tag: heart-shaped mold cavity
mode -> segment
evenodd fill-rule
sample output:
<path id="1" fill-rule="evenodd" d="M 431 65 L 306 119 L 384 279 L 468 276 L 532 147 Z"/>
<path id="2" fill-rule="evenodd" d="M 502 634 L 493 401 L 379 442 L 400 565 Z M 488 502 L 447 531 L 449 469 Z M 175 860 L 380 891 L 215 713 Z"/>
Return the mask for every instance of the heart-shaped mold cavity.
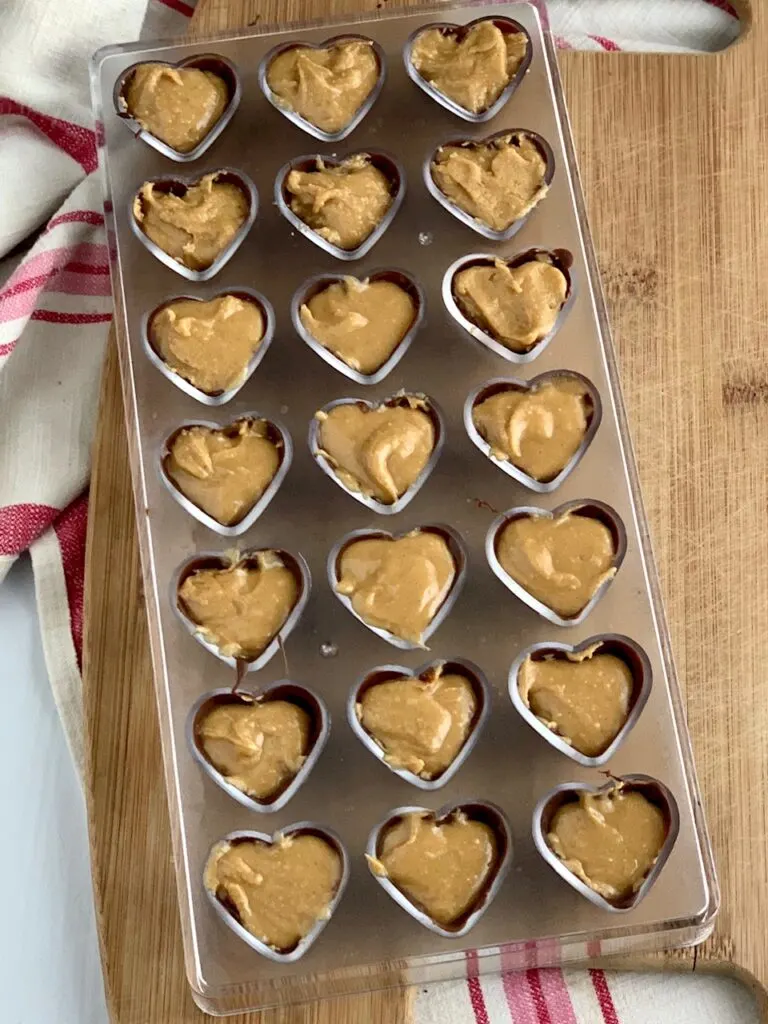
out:
<path id="1" fill-rule="evenodd" d="M 544 138 L 532 131 L 520 129 L 506 129 L 479 140 L 463 138 L 449 140 L 438 147 L 425 161 L 423 171 L 425 184 L 431 195 L 454 217 L 484 237 L 494 241 L 508 241 L 519 231 L 537 205 L 546 195 L 554 174 L 554 153 Z M 471 181 L 483 180 L 483 200 L 482 204 L 461 184 L 468 179 L 467 167 L 471 164 Z"/>
<path id="2" fill-rule="evenodd" d="M 510 362 L 521 364 L 531 362 L 541 354 L 561 327 L 573 303 L 575 293 L 571 268 L 574 259 L 569 251 L 531 248 L 507 260 L 494 255 L 478 253 L 462 257 L 450 266 L 444 276 L 442 286 L 443 301 L 452 318 L 473 338 L 496 355 Z"/>
<path id="3" fill-rule="evenodd" d="M 438 460 L 444 441 L 444 430 L 442 416 L 435 404 L 426 395 L 398 393 L 380 402 L 369 402 L 361 399 L 343 398 L 330 403 L 317 412 L 310 425 L 309 446 L 313 456 L 323 472 L 355 500 L 383 516 L 397 514 L 411 502 L 430 476 Z"/>
<path id="4" fill-rule="evenodd" d="M 321 825 L 306 821 L 287 826 L 273 835 L 249 830 L 231 832 L 216 843 L 210 851 L 204 872 L 204 888 L 215 911 L 230 929 L 257 952 L 276 963 L 292 963 L 303 957 L 317 939 L 332 917 L 343 895 L 349 876 L 349 862 L 346 850 L 336 833 Z M 291 913 L 277 920 L 269 912 L 277 901 Z M 308 892 L 305 881 L 308 868 L 313 874 L 314 884 Z M 248 881 L 259 878 L 258 885 Z"/>
<path id="5" fill-rule="evenodd" d="M 476 19 L 465 25 L 441 22 L 422 27 L 409 38 L 403 53 L 405 68 L 410 78 L 431 98 L 457 116 L 472 123 L 482 123 L 490 120 L 500 112 L 521 83 L 530 66 L 532 55 L 532 44 L 527 30 L 517 22 L 507 17 Z M 484 74 L 483 90 L 473 93 L 472 88 Z M 495 76 L 496 66 L 506 62 L 506 73 Z"/>
<path id="6" fill-rule="evenodd" d="M 405 173 L 395 159 L 381 151 L 358 151 L 341 158 L 315 154 L 296 158 L 282 168 L 276 178 L 274 195 L 277 206 L 292 226 L 311 241 L 340 260 L 349 261 L 359 259 L 371 249 L 388 228 L 401 205 L 405 192 Z M 329 201 L 320 202 L 323 189 L 328 193 Z M 315 225 L 304 219 L 302 214 L 316 218 Z"/>
<path id="7" fill-rule="evenodd" d="M 160 459 L 161 477 L 174 498 L 189 514 L 221 536 L 234 537 L 246 532 L 265 510 L 281 486 L 292 460 L 292 444 L 290 436 L 283 427 L 254 413 L 249 413 L 222 427 L 216 423 L 196 421 L 183 424 L 165 441 Z"/>
<path id="8" fill-rule="evenodd" d="M 262 813 L 276 812 L 286 806 L 309 776 L 327 741 L 330 729 L 330 717 L 324 704 L 312 691 L 289 680 L 281 680 L 260 691 L 220 689 L 204 694 L 194 704 L 187 721 L 187 740 L 192 755 L 218 786 L 232 798 L 252 810 Z"/>
<path id="9" fill-rule="evenodd" d="M 552 642 L 537 643 L 522 652 L 511 666 L 508 683 L 510 699 L 521 717 L 554 748 L 584 767 L 598 767 L 606 764 L 619 749 L 639 718 L 650 694 L 652 683 L 652 668 L 645 651 L 630 638 L 615 634 L 603 634 L 591 637 L 577 645 Z"/>
<path id="10" fill-rule="evenodd" d="M 146 180 L 131 201 L 128 215 L 133 232 L 151 254 L 168 267 L 189 280 L 197 282 L 207 281 L 218 273 L 232 257 L 244 240 L 254 222 L 258 208 L 258 196 L 255 184 L 243 173 L 231 168 L 222 168 L 189 177 L 165 176 Z M 199 224 L 197 231 L 190 230 L 190 223 L 184 224 L 186 205 L 197 211 Z"/>
<path id="11" fill-rule="evenodd" d="M 417 805 L 395 808 L 370 834 L 365 854 L 371 873 L 389 896 L 421 925 L 444 937 L 457 938 L 467 934 L 487 909 L 497 894 L 512 861 L 512 839 L 508 823 L 500 809 L 491 803 L 480 800 L 455 802 L 434 811 Z M 441 873 L 441 860 L 449 867 L 453 885 L 447 884 Z"/>
<path id="12" fill-rule="evenodd" d="M 390 268 L 373 271 L 362 280 L 349 276 L 322 274 L 309 279 L 293 296 L 291 312 L 294 328 L 305 343 L 328 364 L 348 378 L 362 385 L 372 385 L 380 382 L 390 373 L 405 355 L 424 319 L 425 297 L 420 285 L 411 277 L 400 270 Z M 338 332 L 338 324 L 353 317 L 366 322 L 357 329 Z"/>
<path id="13" fill-rule="evenodd" d="M 331 38 L 320 44 L 290 42 L 279 45 L 269 52 L 259 65 L 259 84 L 266 98 L 283 116 L 313 137 L 328 143 L 336 143 L 347 137 L 367 115 L 381 92 L 386 74 L 386 63 L 383 51 L 378 43 L 362 35 L 346 34 Z M 312 119 L 306 101 L 299 94 L 307 78 L 312 81 Z M 338 109 L 341 98 L 344 107 Z"/>
<path id="14" fill-rule="evenodd" d="M 589 447 L 601 420 L 602 408 L 598 391 L 588 379 L 572 371 L 556 370 L 541 374 L 528 381 L 512 378 L 497 378 L 482 385 L 468 396 L 464 408 L 465 429 L 473 443 L 493 464 L 527 488 L 540 493 L 547 493 L 556 490 L 577 466 Z"/>
<path id="15" fill-rule="evenodd" d="M 611 912 L 625 912 L 635 908 L 651 888 L 671 853 L 679 831 L 679 811 L 674 797 L 666 786 L 648 775 L 635 774 L 613 779 L 604 785 L 592 785 L 574 782 L 558 786 L 540 800 L 533 813 L 533 839 L 540 856 L 575 890 L 599 908 Z M 572 827 L 581 825 L 581 840 L 576 843 Z M 619 849 L 614 838 L 617 834 L 622 841 Z M 630 802 L 619 805 L 626 797 L 631 797 Z M 590 804 L 597 812 L 597 816 L 589 811 Z M 610 827 L 605 822 L 606 814 L 610 819 Z"/>
<path id="16" fill-rule="evenodd" d="M 625 526 L 614 509 L 601 501 L 577 499 L 563 504 L 552 511 L 530 506 L 513 508 L 500 515 L 491 526 L 486 537 L 486 557 L 493 572 L 513 594 L 544 618 L 559 626 L 575 626 L 584 621 L 612 581 L 624 559 L 627 544 Z"/>
<path id="17" fill-rule="evenodd" d="M 455 775 L 475 746 L 487 716 L 490 700 L 487 680 L 477 665 L 463 659 L 439 659 L 412 671 L 402 666 L 385 665 L 368 672 L 352 690 L 347 703 L 347 716 L 351 728 L 367 749 L 391 771 L 406 781 L 423 790 L 440 789 Z"/>
<path id="18" fill-rule="evenodd" d="M 126 69 L 116 81 L 113 95 L 115 111 L 135 136 L 165 156 L 177 162 L 191 162 L 202 156 L 229 124 L 240 102 L 242 91 L 238 73 L 234 65 L 223 57 L 210 53 L 191 56 L 176 63 L 158 61 L 137 63 Z M 159 90 L 166 91 L 165 106 L 176 114 L 181 110 L 189 115 L 191 103 L 198 117 L 176 116 L 166 120 L 163 116 L 163 96 L 158 101 L 159 111 L 151 108 Z"/>
<path id="19" fill-rule="evenodd" d="M 210 406 L 221 406 L 232 400 L 250 378 L 265 356 L 274 337 L 275 317 L 273 307 L 263 295 L 249 288 L 235 288 L 217 292 L 209 299 L 188 295 L 175 296 L 163 302 L 142 319 L 142 336 L 145 350 L 150 360 L 171 383 L 201 403 Z M 184 330 L 178 330 L 179 321 L 184 322 Z"/>
<path id="20" fill-rule="evenodd" d="M 184 625 L 199 643 L 223 662 L 240 671 L 255 671 L 265 666 L 278 651 L 298 622 L 309 597 L 311 578 L 308 566 L 302 556 L 275 549 L 259 549 L 238 554 L 202 553 L 186 561 L 175 574 L 171 591 L 171 601 Z"/>
<path id="21" fill-rule="evenodd" d="M 394 646 L 404 650 L 424 649 L 428 640 L 449 614 L 462 588 L 466 573 L 466 555 L 458 534 L 450 527 L 443 525 L 424 525 L 398 535 L 379 530 L 362 529 L 354 531 L 340 540 L 330 552 L 327 565 L 329 583 L 338 600 L 368 629 Z M 376 592 L 383 581 L 390 599 L 374 608 Z"/>

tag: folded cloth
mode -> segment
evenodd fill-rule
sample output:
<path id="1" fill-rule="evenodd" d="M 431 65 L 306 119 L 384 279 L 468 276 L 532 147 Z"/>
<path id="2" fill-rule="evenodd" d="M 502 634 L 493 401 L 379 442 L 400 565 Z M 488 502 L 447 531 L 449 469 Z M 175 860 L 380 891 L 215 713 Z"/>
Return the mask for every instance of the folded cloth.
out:
<path id="1" fill-rule="evenodd" d="M 73 758 L 82 772 L 84 760 L 79 662 L 80 654 L 89 455 L 104 347 L 111 311 L 108 262 L 87 77 L 88 57 L 102 45 L 131 38 L 172 36 L 182 31 L 194 5 L 186 0 L 98 0 L 3 0 L 0 15 L 0 582 L 20 553 L 30 550 L 47 668 Z M 560 971 L 530 971 L 484 982 L 470 976 L 465 983 L 430 988 L 416 998 L 416 1024 L 513 1021 L 523 1022 L 649 1021 L 649 1016 L 616 1009 L 604 972 L 578 972 L 578 984 Z M 739 29 L 733 8 L 723 0 L 553 0 L 547 5 L 552 32 L 562 48 L 675 50 L 723 48 L 735 39 Z"/>

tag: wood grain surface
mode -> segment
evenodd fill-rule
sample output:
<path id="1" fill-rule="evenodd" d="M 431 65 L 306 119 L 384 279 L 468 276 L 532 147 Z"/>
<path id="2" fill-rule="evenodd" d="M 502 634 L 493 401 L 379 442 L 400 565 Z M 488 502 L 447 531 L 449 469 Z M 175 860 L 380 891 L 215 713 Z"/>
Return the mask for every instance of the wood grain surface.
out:
<path id="1" fill-rule="evenodd" d="M 561 62 L 592 227 L 615 334 L 624 391 L 638 460 L 722 890 L 722 907 L 713 936 L 700 950 L 669 955 L 660 962 L 684 968 L 725 965 L 768 985 L 768 719 L 764 679 L 768 656 L 768 358 L 768 290 L 759 281 L 768 263 L 768 13 L 759 8 L 743 41 L 722 55 L 698 57 L 565 52 Z M 93 459 L 87 564 L 84 686 L 89 743 L 88 794 L 94 884 L 108 1001 L 114 1024 L 190 1024 L 207 1019 L 193 1004 L 185 982 L 167 812 L 141 585 L 116 351 L 113 339 L 108 348 Z M 201 0 L 190 31 L 200 35 L 276 18 L 287 21 L 379 6 L 376 0 Z M 230 1018 L 242 1024 L 405 1024 L 410 1018 L 408 993 L 398 992 Z"/>

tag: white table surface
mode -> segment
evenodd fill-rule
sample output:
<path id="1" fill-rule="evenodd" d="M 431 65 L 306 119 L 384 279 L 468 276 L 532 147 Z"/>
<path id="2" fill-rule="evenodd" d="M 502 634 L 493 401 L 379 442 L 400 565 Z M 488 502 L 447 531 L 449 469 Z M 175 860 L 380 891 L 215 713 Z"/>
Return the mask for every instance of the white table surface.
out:
<path id="1" fill-rule="evenodd" d="M 39 633 L 31 567 L 24 556 L 0 587 L 0 677 L 5 705 L 0 720 L 0 801 L 3 811 L 0 876 L 3 881 L 3 910 L 0 916 L 0 1024 L 108 1024 L 93 911 L 84 798 L 70 758 L 48 682 Z M 626 975 L 611 982 L 621 1020 L 650 1024 L 757 1024 L 761 1017 L 748 989 L 731 979 L 696 975 L 670 977 Z M 448 984 L 435 991 L 422 990 L 417 993 L 417 1018 L 421 1024 L 451 1024 L 450 1016 L 458 1010 L 466 985 Z M 582 1024 L 593 1023 L 579 1016 Z"/>
<path id="2" fill-rule="evenodd" d="M 85 808 L 82 791 L 69 754 L 47 678 L 36 613 L 31 565 L 26 557 L 20 560 L 0 587 L 0 675 L 5 712 L 0 717 L 0 801 L 4 842 L 0 843 L 0 877 L 3 881 L 3 909 L 0 918 L 0 1021 L 4 1024 L 107 1024 L 91 890 Z"/>

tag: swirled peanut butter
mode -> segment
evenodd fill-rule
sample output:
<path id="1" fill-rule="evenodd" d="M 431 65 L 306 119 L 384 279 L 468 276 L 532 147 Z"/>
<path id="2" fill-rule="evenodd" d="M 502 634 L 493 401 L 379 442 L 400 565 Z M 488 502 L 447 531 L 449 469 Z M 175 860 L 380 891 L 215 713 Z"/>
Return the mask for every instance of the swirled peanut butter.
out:
<path id="1" fill-rule="evenodd" d="M 318 156 L 315 169 L 305 171 L 293 170 L 288 173 L 285 186 L 290 196 L 289 204 L 292 211 L 322 238 L 341 249 L 353 250 L 363 243 L 384 218 L 392 203 L 392 190 L 387 177 L 374 165 L 367 154 L 357 154 L 336 165 L 327 165 Z"/>
<path id="2" fill-rule="evenodd" d="M 267 85 L 278 102 L 324 132 L 335 133 L 345 129 L 376 86 L 379 74 L 378 60 L 370 40 L 349 40 L 326 48 L 292 47 L 281 52 L 270 62 L 266 75 Z"/>
<path id="3" fill-rule="evenodd" d="M 229 90 L 223 79 L 211 71 L 192 67 L 177 68 L 162 64 L 146 63 L 138 66 L 129 78 L 122 95 L 126 110 L 144 129 L 180 153 L 190 153 L 208 134 L 223 114 L 229 102 Z"/>
<path id="4" fill-rule="evenodd" d="M 241 561 L 223 569 L 203 568 L 195 570 L 185 578 L 179 589 L 178 596 L 182 609 L 195 625 L 203 638 L 217 647 L 222 655 L 251 661 L 260 655 L 281 629 L 299 599 L 300 587 L 294 575 L 275 551 L 259 551 L 255 557 L 255 563 Z"/>
<path id="5" fill-rule="evenodd" d="M 376 859 L 368 860 L 374 874 L 385 876 L 413 902 L 439 925 L 449 928 L 473 910 L 489 884 L 498 861 L 499 853 L 495 834 L 487 824 L 458 813 L 439 823 L 433 816 L 421 813 L 410 813 L 397 820 L 383 833 Z"/>
<path id="6" fill-rule="evenodd" d="M 554 328 L 557 317 L 567 298 L 568 284 L 566 277 L 558 268 L 544 260 L 533 259 L 512 268 L 499 259 L 491 265 L 475 265 L 459 272 L 453 281 L 453 292 L 457 303 L 464 316 L 494 339 L 514 352 L 527 352 Z"/>
<path id="7" fill-rule="evenodd" d="M 320 452 L 341 482 L 348 488 L 391 505 L 412 486 L 427 465 L 435 445 L 435 431 L 432 420 L 424 410 L 426 401 L 416 396 L 408 396 L 401 401 L 372 408 L 363 404 L 345 404 L 315 414 L 320 423 L 318 435 Z"/>
<path id="8" fill-rule="evenodd" d="M 488 443 L 495 458 L 508 461 L 536 480 L 544 482 L 554 479 L 569 463 L 584 441 L 593 407 L 590 395 L 582 381 L 570 376 L 553 377 L 536 384 L 528 390 L 511 389 L 500 391 L 476 405 L 472 411 L 472 419 L 479 433 Z"/>
<path id="9" fill-rule="evenodd" d="M 503 231 L 525 215 L 547 194 L 545 179 L 547 168 L 545 159 L 535 143 L 523 133 L 511 134 L 490 141 L 456 145 L 445 145 L 439 148 L 431 165 L 431 174 L 437 186 L 449 200 L 472 217 L 496 231 Z"/>
<path id="10" fill-rule="evenodd" d="M 608 901 L 624 900 L 637 891 L 656 861 L 665 843 L 667 831 L 663 812 L 640 792 L 626 789 L 619 784 L 610 792 L 598 795 L 582 791 L 577 799 L 563 804 L 552 817 L 546 842 L 569 870 Z"/>
<path id="11" fill-rule="evenodd" d="M 504 570 L 530 594 L 562 617 L 576 617 L 589 602 L 600 586 L 615 575 L 616 569 L 613 564 L 616 552 L 611 531 L 604 523 L 594 518 L 569 511 L 555 518 L 544 516 L 522 516 L 511 521 L 502 529 L 497 539 L 497 557 Z"/>
<path id="12" fill-rule="evenodd" d="M 345 547 L 338 561 L 337 592 L 350 598 L 353 609 L 368 624 L 416 644 L 422 644 L 424 632 L 448 596 L 456 576 L 456 566 L 446 540 L 438 534 L 417 529 L 400 538 L 376 537 L 354 541 Z"/>
<path id="13" fill-rule="evenodd" d="M 327 919 L 342 877 L 342 861 L 336 849 L 325 840 L 312 833 L 280 837 L 272 845 L 259 840 L 242 840 L 217 844 L 206 865 L 204 881 L 206 888 L 235 913 L 237 919 L 248 932 L 275 950 L 286 952 L 291 950 L 322 920 Z"/>
<path id="14" fill-rule="evenodd" d="M 394 768 L 407 770 L 428 780 L 438 777 L 451 765 L 469 737 L 478 706 L 474 688 L 466 677 L 453 673 L 443 674 L 442 669 L 437 669 L 426 678 L 401 678 L 376 683 L 365 690 L 356 708 L 360 723 L 384 751 L 386 762 Z"/>
<path id="15" fill-rule="evenodd" d="M 283 791 L 296 775 L 304 763 L 309 747 L 311 721 L 307 712 L 296 704 L 283 700 L 246 701 L 241 695 L 239 699 L 217 704 L 197 721 L 195 728 L 196 739 L 206 758 L 230 783 L 246 794 L 260 800 L 268 800 Z"/>
<path id="16" fill-rule="evenodd" d="M 226 294 L 208 301 L 181 299 L 167 304 L 151 319 L 148 330 L 149 342 L 169 368 L 207 394 L 215 395 L 238 386 L 245 378 L 249 362 L 263 341 L 265 330 L 264 316 L 256 303 L 231 294 Z"/>
<path id="17" fill-rule="evenodd" d="M 417 36 L 411 51 L 411 63 L 420 75 L 440 92 L 470 112 L 479 113 L 492 105 L 516 74 L 527 53 L 528 41 L 523 33 L 503 33 L 491 19 L 476 23 L 462 36 L 453 31 L 436 28 L 428 29 Z"/>
<path id="18" fill-rule="evenodd" d="M 217 172 L 203 176 L 196 184 L 185 187 L 183 194 L 162 190 L 153 182 L 145 182 L 133 202 L 134 216 L 142 231 L 161 249 L 178 262 L 193 270 L 206 270 L 230 243 L 249 216 L 249 199 L 239 186 L 229 181 L 220 181 Z"/>
<path id="19" fill-rule="evenodd" d="M 300 318 L 305 330 L 324 347 L 331 351 L 353 369 L 365 374 L 374 373 L 386 362 L 411 328 L 417 315 L 416 302 L 406 290 L 393 282 L 385 280 L 372 281 L 346 277 L 341 281 L 330 284 L 314 295 L 300 309 Z"/>
<path id="20" fill-rule="evenodd" d="M 633 674 L 628 664 L 612 653 L 599 653 L 602 643 L 597 643 L 580 652 L 565 652 L 563 656 L 553 655 L 542 658 L 527 657 L 520 668 L 517 681 L 519 692 L 524 702 L 543 723 L 581 753 L 593 758 L 605 752 L 627 721 L 634 688 Z"/>
<path id="21" fill-rule="evenodd" d="M 164 463 L 165 472 L 187 498 L 221 524 L 230 525 L 240 522 L 262 495 L 273 479 L 281 462 L 281 444 L 271 439 L 266 420 L 243 419 L 227 428 L 218 430 L 203 426 L 193 426 L 182 430 L 175 435 Z"/>

